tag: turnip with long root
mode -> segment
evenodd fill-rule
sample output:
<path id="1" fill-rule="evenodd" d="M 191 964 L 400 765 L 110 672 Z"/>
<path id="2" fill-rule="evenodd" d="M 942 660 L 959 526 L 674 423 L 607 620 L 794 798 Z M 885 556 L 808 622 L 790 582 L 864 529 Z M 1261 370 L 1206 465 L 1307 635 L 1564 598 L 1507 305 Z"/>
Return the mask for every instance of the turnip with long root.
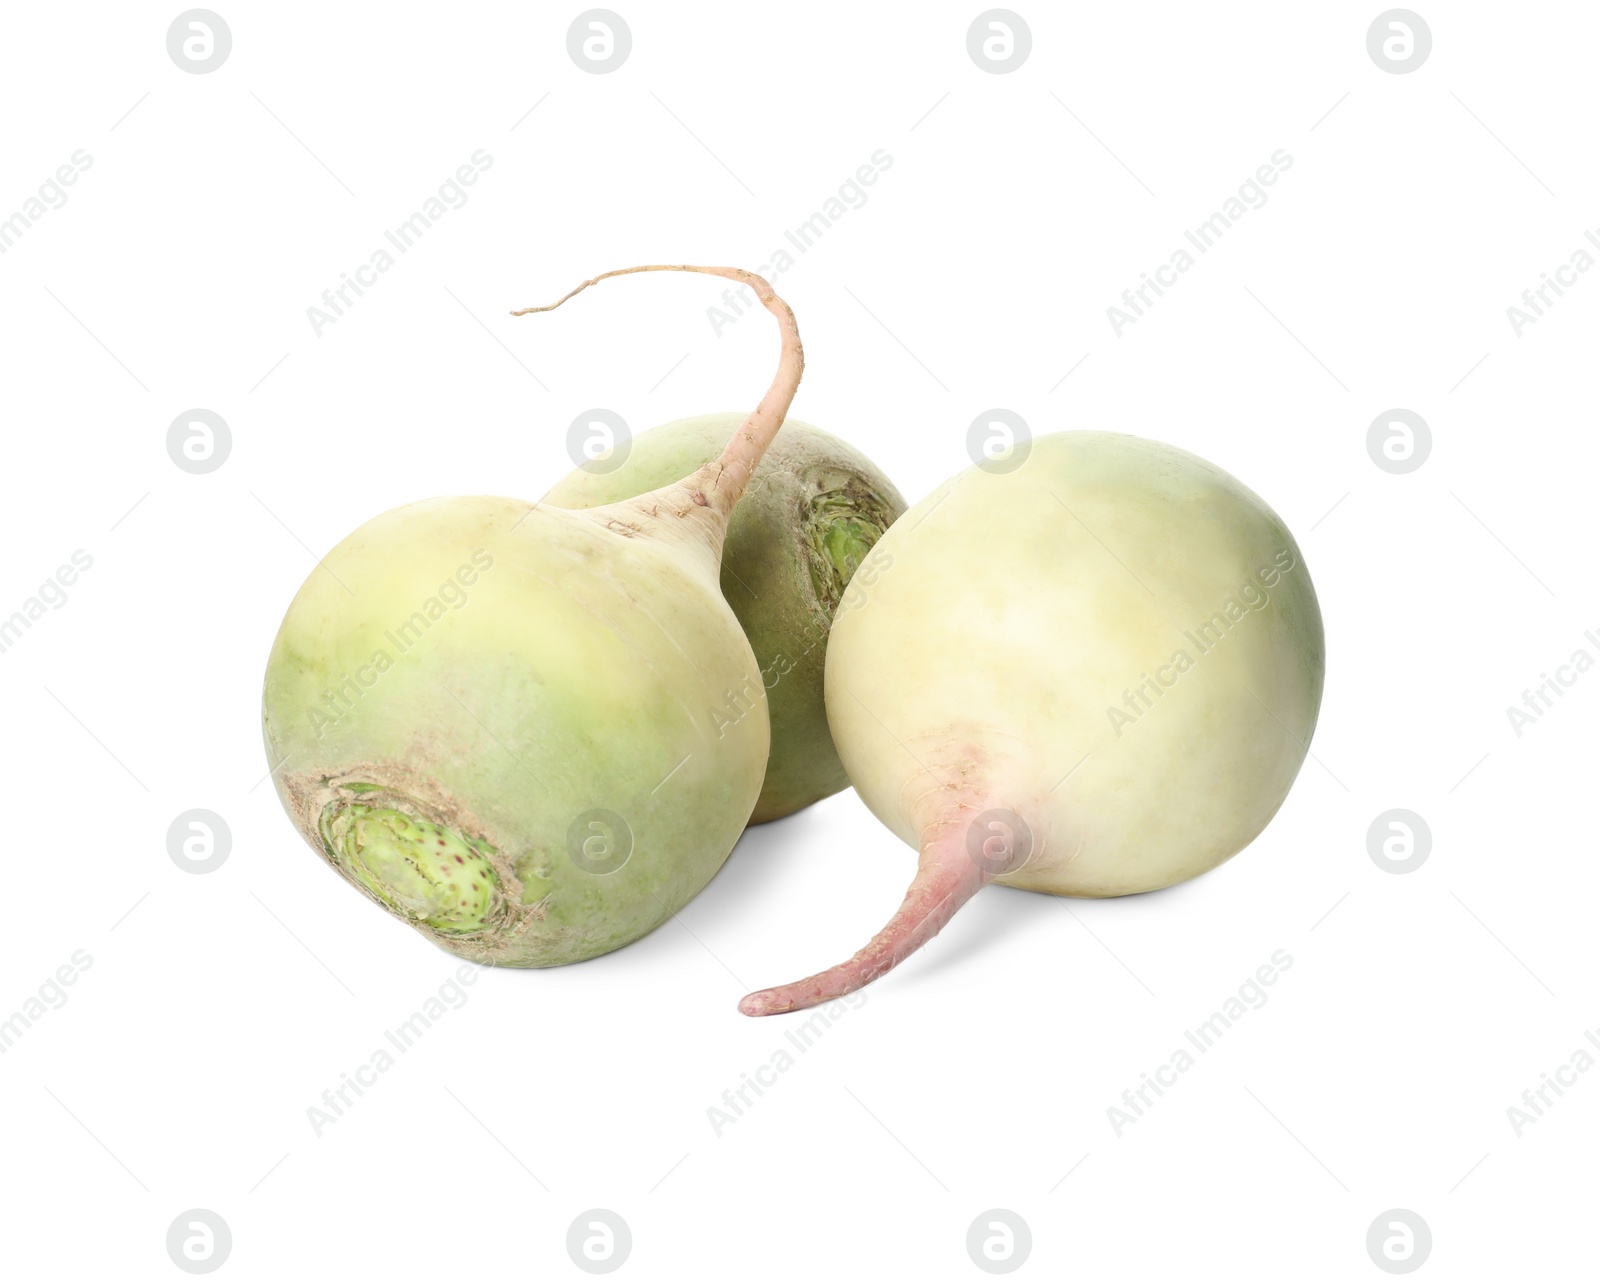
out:
<path id="1" fill-rule="evenodd" d="M 649 494 L 583 512 L 494 496 L 439 498 L 406 505 L 365 523 L 318 563 L 292 602 L 270 654 L 263 703 L 266 748 L 279 795 L 305 840 L 351 884 L 440 947 L 479 962 L 536 968 L 582 960 L 635 941 L 682 908 L 718 871 L 745 826 L 760 791 L 770 742 L 765 711 L 724 728 L 711 715 L 729 688 L 762 690 L 756 658 L 718 586 L 719 558 L 730 515 L 784 418 L 803 372 L 803 352 L 793 313 L 762 278 L 735 268 L 653 265 L 610 272 L 583 283 L 544 312 L 608 277 L 663 270 L 709 273 L 749 285 L 779 323 L 779 369 L 768 391 L 712 462 Z"/>
<path id="2" fill-rule="evenodd" d="M 866 947 L 846 963 L 801 981 L 745 996 L 740 1011 L 759 1016 L 804 1008 L 854 991 L 890 970 L 931 938 L 989 881 L 1063 896 L 1110 897 L 1162 888 L 1207 872 L 1251 842 L 1277 813 L 1307 753 L 1324 685 L 1324 637 L 1316 595 L 1295 539 L 1264 501 L 1223 470 L 1177 448 L 1133 436 L 1072 431 L 1035 440 L 1021 464 L 980 465 L 943 484 L 895 523 L 874 551 L 885 567 L 872 586 L 850 596 L 834 620 L 825 673 L 826 705 L 833 736 L 853 784 L 876 816 L 919 853 L 917 873 L 898 912 Z"/>
<path id="3" fill-rule="evenodd" d="M 905 501 L 883 472 L 853 446 L 813 426 L 789 417 L 775 437 L 732 516 L 722 557 L 721 587 L 754 649 L 766 692 L 729 690 L 714 716 L 721 723 L 735 723 L 764 702 L 771 726 L 771 747 L 762 792 L 750 821 L 754 824 L 781 818 L 845 788 L 849 783 L 831 739 L 824 704 L 824 667 L 829 627 L 854 573 L 892 522 L 906 509 Z M 581 465 L 548 492 L 543 502 L 576 509 L 611 503 L 657 487 L 716 458 L 741 416 L 723 413 L 676 420 L 637 436 L 622 460 Z"/>

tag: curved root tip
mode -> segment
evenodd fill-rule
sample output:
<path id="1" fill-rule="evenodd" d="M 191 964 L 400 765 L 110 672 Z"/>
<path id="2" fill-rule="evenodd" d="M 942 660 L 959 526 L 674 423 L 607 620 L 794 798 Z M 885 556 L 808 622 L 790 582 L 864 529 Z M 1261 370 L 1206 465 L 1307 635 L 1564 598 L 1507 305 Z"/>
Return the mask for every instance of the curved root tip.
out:
<path id="1" fill-rule="evenodd" d="M 771 386 L 718 459 L 683 481 L 709 492 L 710 502 L 705 504 L 724 524 L 744 491 L 748 481 L 783 422 L 803 374 L 804 354 L 793 312 L 763 277 L 740 268 L 681 264 L 655 264 L 612 270 L 585 281 L 551 304 L 511 311 L 512 317 L 551 311 L 591 286 L 610 278 L 644 272 L 670 271 L 707 274 L 733 280 L 750 287 L 778 323 L 781 339 L 779 367 Z M 717 536 L 717 549 L 720 554 L 721 534 Z"/>
<path id="2" fill-rule="evenodd" d="M 741 268 L 680 264 L 651 264 L 609 271 L 586 280 L 551 304 L 512 310 L 509 315 L 516 316 L 552 311 L 573 297 L 601 281 L 615 277 L 643 272 L 664 271 L 692 272 L 720 276 L 750 285 L 763 303 L 775 297 L 769 283 L 762 278 Z"/>
<path id="3" fill-rule="evenodd" d="M 751 993 L 740 1000 L 739 1011 L 748 1016 L 768 1016 L 808 1008 L 852 993 L 888 972 L 934 937 L 963 905 L 999 871 L 984 868 L 969 858 L 959 835 L 947 835 L 938 842 L 922 848 L 918 871 L 897 913 L 872 941 L 849 961 L 794 983 Z"/>
<path id="4" fill-rule="evenodd" d="M 783 1001 L 779 990 L 765 990 L 746 995 L 739 1003 L 738 1008 L 742 1014 L 750 1016 L 766 1016 L 794 1010 L 794 1005 Z"/>

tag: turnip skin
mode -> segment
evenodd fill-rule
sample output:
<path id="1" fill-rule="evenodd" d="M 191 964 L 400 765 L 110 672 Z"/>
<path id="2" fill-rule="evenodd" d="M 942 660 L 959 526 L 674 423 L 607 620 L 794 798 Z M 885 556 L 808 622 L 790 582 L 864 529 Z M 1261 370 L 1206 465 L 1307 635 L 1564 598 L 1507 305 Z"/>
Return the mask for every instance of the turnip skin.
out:
<path id="1" fill-rule="evenodd" d="M 750 823 L 755 824 L 788 816 L 850 784 L 832 742 L 822 696 L 828 628 L 852 573 L 883 532 L 907 508 L 889 479 L 857 449 L 811 425 L 789 418 L 774 438 L 730 522 L 721 568 L 721 589 L 752 644 L 765 688 L 772 740 L 763 787 Z M 673 421 L 638 436 L 622 466 L 608 472 L 577 468 L 548 492 L 543 501 L 560 507 L 587 508 L 624 499 L 691 473 L 716 457 L 743 416 L 723 412 Z M 747 696 L 735 691 L 732 702 L 721 694 L 716 702 L 722 722 L 738 719 Z"/>
<path id="2" fill-rule="evenodd" d="M 617 948 L 647 933 L 698 893 L 730 853 L 758 793 L 767 755 L 768 725 L 760 711 L 731 728 L 716 728 L 708 713 L 731 681 L 759 682 L 754 657 L 732 614 L 706 605 L 717 593 L 709 564 L 524 501 L 490 497 L 454 497 L 404 506 L 365 524 L 327 555 L 296 596 L 272 651 L 265 695 L 267 745 L 285 802 L 307 840 L 356 885 L 450 951 L 492 963 L 539 966 L 571 962 Z M 378 784 L 414 803 L 414 814 L 496 849 L 501 896 L 480 931 L 443 931 L 377 895 L 329 852 L 320 830 L 329 803 L 359 804 L 340 786 Z M 620 814 L 632 832 L 632 854 L 619 870 L 598 876 L 575 865 L 566 846 L 572 821 L 594 807 Z M 402 654 L 395 631 L 476 553 L 481 570 L 465 597 Z M 329 723 L 326 695 L 363 669 L 375 678 L 343 717 Z M 392 663 L 380 673 L 370 662 L 386 653 Z"/>
<path id="3" fill-rule="evenodd" d="M 787 411 L 802 372 L 803 354 L 792 312 L 762 279 L 741 270 L 672 265 L 620 270 L 586 282 L 554 306 L 605 277 L 657 270 L 702 271 L 748 284 L 780 324 L 779 374 L 715 461 L 648 495 L 582 513 L 500 497 L 451 497 L 402 506 L 366 523 L 321 560 L 291 604 L 269 658 L 262 706 L 266 746 L 279 795 L 307 843 L 358 889 L 446 950 L 483 963 L 543 967 L 589 958 L 641 937 L 682 907 L 718 869 L 741 833 L 760 790 L 769 740 L 764 708 L 731 728 L 714 727 L 707 708 L 727 686 L 761 685 L 751 649 L 716 583 L 728 518 Z M 591 862 L 586 815 L 598 809 L 620 816 L 632 838 L 626 860 Z M 418 612 L 429 619 L 401 649 L 398 631 Z M 465 586 L 465 602 L 440 607 L 447 582 Z"/>
<path id="4" fill-rule="evenodd" d="M 835 616 L 826 672 L 826 704 L 835 741 L 856 790 L 882 822 L 920 852 L 918 874 L 898 915 L 854 960 L 812 978 L 745 997 L 740 1009 L 753 1015 L 787 1011 L 846 994 L 880 975 L 936 934 L 965 900 L 990 880 L 1062 896 L 1116 896 L 1166 887 L 1208 871 L 1253 841 L 1280 807 L 1308 750 L 1323 686 L 1324 639 L 1316 595 L 1296 542 L 1265 502 L 1224 471 L 1177 448 L 1131 436 L 1075 431 L 1038 439 L 1024 465 L 1009 474 L 973 468 L 942 485 L 893 525 L 874 553 L 888 567 Z M 1132 722 L 1117 724 L 1107 713 L 1181 651 L 1191 659 Z M 1028 839 L 1013 850 L 1000 841 L 979 861 L 974 822 L 989 811 L 1014 814 Z M 1244 614 L 1203 652 L 1190 637 L 1231 602 Z"/>

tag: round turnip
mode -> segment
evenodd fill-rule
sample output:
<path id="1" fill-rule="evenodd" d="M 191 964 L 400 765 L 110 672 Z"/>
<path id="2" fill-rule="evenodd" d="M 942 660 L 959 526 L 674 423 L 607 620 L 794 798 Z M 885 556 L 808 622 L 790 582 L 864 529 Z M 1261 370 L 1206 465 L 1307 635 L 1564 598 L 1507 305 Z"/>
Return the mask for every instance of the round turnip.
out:
<path id="1" fill-rule="evenodd" d="M 721 564 L 721 587 L 751 644 L 759 666 L 771 729 L 771 746 L 763 787 L 750 822 L 759 823 L 786 816 L 844 788 L 849 783 L 832 742 L 822 696 L 828 628 L 850 578 L 876 541 L 907 506 L 890 481 L 859 451 L 821 430 L 790 417 L 775 436 L 730 521 Z M 563 507 L 588 508 L 625 499 L 689 474 L 716 458 L 743 416 L 723 413 L 678 420 L 638 436 L 621 465 L 608 471 L 579 467 L 550 490 L 543 502 Z M 719 726 L 733 724 L 762 704 L 759 692 L 729 690 L 712 713 Z"/>
<path id="2" fill-rule="evenodd" d="M 871 588 L 855 593 L 835 617 L 826 664 L 826 707 L 835 741 L 854 786 L 877 817 L 920 853 L 916 878 L 890 924 L 850 961 L 800 982 L 752 994 L 739 1007 L 751 1016 L 791 1011 L 849 993 L 889 970 L 936 934 L 963 903 L 989 881 L 1060 895 L 1104 897 L 1158 889 L 1209 871 L 1255 839 L 1281 805 L 1308 750 L 1323 686 L 1324 640 L 1317 599 L 1296 543 L 1271 508 L 1232 476 L 1185 451 L 1137 437 L 1074 431 L 1035 440 L 1023 463 L 1008 472 L 976 467 L 945 483 L 896 522 L 873 553 L 883 568 Z"/>
<path id="3" fill-rule="evenodd" d="M 358 528 L 319 563 L 292 602 L 268 659 L 263 706 L 265 741 L 278 793 L 304 838 L 349 882 L 443 948 L 483 963 L 541 967 L 581 960 L 627 944 L 655 928 L 697 893 L 727 858 L 758 798 L 769 747 L 765 711 L 722 728 L 710 716 L 727 689 L 762 691 L 755 657 L 718 587 L 718 560 L 730 513 L 783 420 L 802 373 L 803 355 L 793 313 L 762 278 L 738 269 L 663 265 L 614 271 L 584 283 L 552 307 L 605 277 L 662 269 L 708 273 L 748 284 L 778 321 L 782 338 L 778 375 L 714 461 L 649 494 L 582 512 L 489 495 L 433 499 L 394 509 Z"/>

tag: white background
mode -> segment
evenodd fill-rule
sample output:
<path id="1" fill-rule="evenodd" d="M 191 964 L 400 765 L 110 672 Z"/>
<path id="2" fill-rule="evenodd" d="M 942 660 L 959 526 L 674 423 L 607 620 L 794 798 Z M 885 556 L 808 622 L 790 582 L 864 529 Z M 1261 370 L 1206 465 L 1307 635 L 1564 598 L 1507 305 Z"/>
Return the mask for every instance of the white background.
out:
<path id="1" fill-rule="evenodd" d="M 1365 48 L 1378 3 L 1022 7 L 1034 47 L 1012 74 L 981 71 L 965 46 L 979 3 L 623 3 L 633 53 L 610 75 L 580 70 L 565 43 L 580 6 L 219 4 L 234 48 L 214 73 L 180 71 L 164 45 L 177 5 L 14 6 L 0 57 L 0 218 L 20 208 L 80 148 L 93 165 L 0 259 L 2 617 L 81 548 L 94 565 L 0 660 L 6 806 L 0 1016 L 22 1006 L 79 949 L 94 962 L 0 1058 L 0 1218 L 13 1280 L 176 1280 L 166 1229 L 195 1207 L 222 1216 L 234 1245 L 217 1279 L 586 1279 L 566 1254 L 568 1224 L 591 1207 L 620 1214 L 634 1237 L 623 1279 L 984 1279 L 964 1246 L 977 1214 L 1009 1209 L 1033 1232 L 1021 1279 L 1380 1280 L 1365 1235 L 1383 1210 L 1414 1210 L 1433 1232 L 1423 1278 L 1544 1279 L 1588 1256 L 1600 1073 L 1587 1073 L 1518 1137 L 1506 1113 L 1600 1023 L 1593 966 L 1592 718 L 1600 677 L 1587 675 L 1519 738 L 1504 712 L 1600 628 L 1592 582 L 1596 272 L 1517 336 L 1505 311 L 1600 227 L 1592 5 L 1425 6 L 1434 49 L 1415 73 L 1384 72 Z M 264 777 L 259 687 L 270 638 L 314 558 L 377 511 L 433 493 L 539 494 L 567 470 L 566 425 L 586 407 L 611 407 L 634 426 L 751 405 L 770 379 L 776 338 L 764 313 L 716 335 L 706 317 L 722 283 L 664 274 L 609 283 L 552 316 L 509 318 L 606 268 L 661 260 L 761 265 L 879 148 L 893 166 L 775 285 L 798 312 L 809 364 L 793 412 L 859 444 L 913 500 L 967 464 L 966 427 L 987 407 L 1012 408 L 1038 432 L 1104 427 L 1162 438 L 1216 461 L 1269 500 L 1299 537 L 1325 611 L 1330 666 L 1313 758 L 1265 835 L 1196 883 L 1134 899 L 1077 903 L 994 887 L 839 1022 L 719 1137 L 706 1116 L 802 1019 L 740 1017 L 738 996 L 848 956 L 895 907 L 915 861 L 848 793 L 749 836 L 681 919 L 614 956 L 550 972 L 494 971 L 320 1138 L 306 1115 L 458 966 L 342 885 L 297 838 Z M 1279 948 L 1295 962 L 1255 1009 L 1120 1138 L 1106 1113 Z M 306 313 L 480 148 L 494 164 L 422 241 L 319 338 Z M 1106 313 L 1280 148 L 1293 168 L 1120 338 Z M 223 416 L 234 442 L 222 468 L 196 477 L 167 458 L 168 424 L 195 406 Z M 1414 874 L 1386 873 L 1367 855 L 1367 826 L 1396 806 L 1426 818 L 1434 848 Z M 185 873 L 167 856 L 167 826 L 191 807 L 225 817 L 233 850 L 214 874 Z M 1367 456 L 1368 425 L 1395 406 L 1425 418 L 1434 448 L 1421 469 L 1393 476 Z"/>

